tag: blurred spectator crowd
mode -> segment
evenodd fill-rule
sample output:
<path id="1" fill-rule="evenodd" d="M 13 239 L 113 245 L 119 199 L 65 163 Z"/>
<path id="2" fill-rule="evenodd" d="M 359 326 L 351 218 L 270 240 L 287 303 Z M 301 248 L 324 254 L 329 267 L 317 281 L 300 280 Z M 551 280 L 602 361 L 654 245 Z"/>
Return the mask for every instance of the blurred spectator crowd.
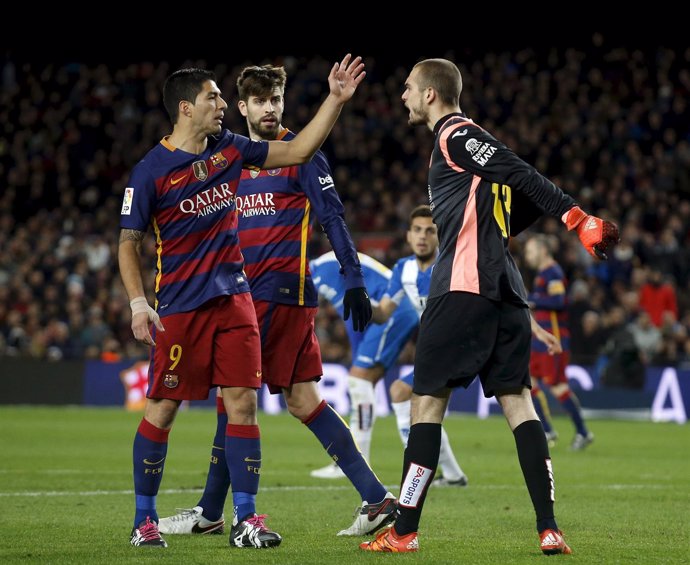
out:
<path id="1" fill-rule="evenodd" d="M 575 197 L 586 210 L 617 221 L 623 239 L 607 262 L 594 262 L 556 219 L 542 219 L 533 229 L 553 235 L 554 250 L 569 279 L 573 363 L 600 365 L 610 383 L 634 386 L 646 364 L 690 367 L 690 49 L 633 49 L 608 46 L 601 36 L 594 36 L 591 46 L 581 49 L 525 50 L 501 53 L 464 51 L 446 54 L 460 65 L 464 79 L 462 110 Z M 29 64 L 6 58 L 0 64 L 0 355 L 25 355 L 52 359 L 141 357 L 147 353 L 131 338 L 129 302 L 116 270 L 120 203 L 131 167 L 172 128 L 160 102 L 163 79 L 179 65 L 144 63 L 123 65 Z M 379 56 L 367 59 L 368 77 L 323 147 L 332 164 L 336 186 L 345 205 L 347 221 L 361 249 L 389 265 L 407 253 L 404 236 L 409 210 L 427 200 L 427 166 L 433 137 L 425 128 L 410 129 L 400 97 L 412 60 L 399 67 Z M 237 74 L 244 64 L 268 62 L 285 65 L 288 72 L 284 125 L 299 131 L 325 95 L 329 61 L 282 57 L 272 60 L 247 61 L 235 66 L 210 64 L 229 103 L 225 125 L 243 134 L 247 127 L 235 107 Z M 325 361 L 349 362 L 347 337 L 333 310 L 322 308 L 317 322 Z M 328 242 L 316 226 L 310 252 L 313 257 L 328 250 Z M 146 238 L 144 265 L 149 270 L 155 264 L 153 237 Z M 525 234 L 511 241 L 515 257 L 520 260 Z M 152 289 L 154 272 L 147 270 L 147 288 Z M 206 61 L 186 61 L 182 65 L 207 65 Z M 534 273 L 524 272 L 528 288 Z"/>

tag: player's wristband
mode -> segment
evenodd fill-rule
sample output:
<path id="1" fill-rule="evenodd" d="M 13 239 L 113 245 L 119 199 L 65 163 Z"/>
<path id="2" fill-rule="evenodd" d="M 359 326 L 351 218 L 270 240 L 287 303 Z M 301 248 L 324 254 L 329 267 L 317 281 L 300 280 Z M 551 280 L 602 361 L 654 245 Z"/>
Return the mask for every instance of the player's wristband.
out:
<path id="1" fill-rule="evenodd" d="M 148 313 L 150 306 L 149 306 L 146 298 L 142 296 L 143 297 L 138 297 L 130 301 L 130 307 L 133 315 L 141 313 Z"/>

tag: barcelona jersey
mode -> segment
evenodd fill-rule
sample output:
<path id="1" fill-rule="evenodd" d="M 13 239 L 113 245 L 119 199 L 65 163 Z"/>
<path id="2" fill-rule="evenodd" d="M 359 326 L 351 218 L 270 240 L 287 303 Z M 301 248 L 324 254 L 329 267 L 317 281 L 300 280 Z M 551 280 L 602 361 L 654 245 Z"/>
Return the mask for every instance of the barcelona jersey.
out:
<path id="1" fill-rule="evenodd" d="M 344 220 L 344 209 L 336 191 L 330 168 L 323 153 L 318 151 L 311 162 L 302 165 L 265 170 L 251 168 L 242 172 L 236 200 L 239 218 L 240 242 L 245 261 L 245 271 L 249 279 L 253 299 L 292 305 L 314 307 L 318 306 L 318 296 L 310 272 L 307 254 L 312 222 L 315 217 L 323 228 L 334 250 L 345 289 L 364 287 L 364 279 L 356 250 Z M 296 136 L 288 130 L 283 130 L 278 138 L 287 141 Z"/>
<path id="2" fill-rule="evenodd" d="M 560 339 L 564 353 L 570 350 L 570 335 L 568 325 L 566 306 L 566 279 L 561 267 L 556 262 L 539 272 L 535 278 L 532 291 L 527 299 L 534 305 L 533 315 L 538 324 L 547 331 Z M 532 350 L 540 353 L 548 351 L 545 344 L 533 337 L 532 342 Z"/>
<path id="3" fill-rule="evenodd" d="M 217 296 L 249 292 L 248 282 L 243 270 L 243 258 L 239 245 L 236 204 L 236 193 L 243 166 L 262 167 L 268 152 L 268 143 L 256 142 L 224 129 L 218 136 L 209 136 L 206 150 L 197 155 L 175 148 L 165 138 L 145 156 L 133 169 L 125 192 L 121 214 L 121 228 L 145 232 L 151 223 L 155 235 L 157 256 L 155 276 L 156 309 L 161 317 L 175 313 L 191 311 Z"/>

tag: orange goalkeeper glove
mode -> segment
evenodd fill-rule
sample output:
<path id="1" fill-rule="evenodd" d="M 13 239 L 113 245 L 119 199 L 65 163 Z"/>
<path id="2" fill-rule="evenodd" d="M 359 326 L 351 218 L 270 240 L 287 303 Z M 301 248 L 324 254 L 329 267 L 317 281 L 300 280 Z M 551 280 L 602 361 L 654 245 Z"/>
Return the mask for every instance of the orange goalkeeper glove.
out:
<path id="1" fill-rule="evenodd" d="M 617 225 L 609 221 L 585 213 L 578 205 L 569 210 L 562 216 L 562 220 L 566 225 L 569 231 L 576 229 L 579 238 L 582 244 L 589 254 L 600 259 L 607 259 L 607 254 L 608 249 L 620 241 L 619 236 L 619 231 Z"/>

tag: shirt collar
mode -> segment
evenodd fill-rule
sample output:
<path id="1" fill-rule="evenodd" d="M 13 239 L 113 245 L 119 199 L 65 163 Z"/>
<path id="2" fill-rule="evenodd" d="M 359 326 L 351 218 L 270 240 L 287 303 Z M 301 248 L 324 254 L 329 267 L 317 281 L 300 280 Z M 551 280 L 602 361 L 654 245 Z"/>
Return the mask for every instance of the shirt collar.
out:
<path id="1" fill-rule="evenodd" d="M 440 129 L 450 118 L 457 117 L 466 118 L 465 112 L 454 112 L 446 115 L 439 119 L 435 125 L 433 131 L 434 135 L 438 135 Z"/>

